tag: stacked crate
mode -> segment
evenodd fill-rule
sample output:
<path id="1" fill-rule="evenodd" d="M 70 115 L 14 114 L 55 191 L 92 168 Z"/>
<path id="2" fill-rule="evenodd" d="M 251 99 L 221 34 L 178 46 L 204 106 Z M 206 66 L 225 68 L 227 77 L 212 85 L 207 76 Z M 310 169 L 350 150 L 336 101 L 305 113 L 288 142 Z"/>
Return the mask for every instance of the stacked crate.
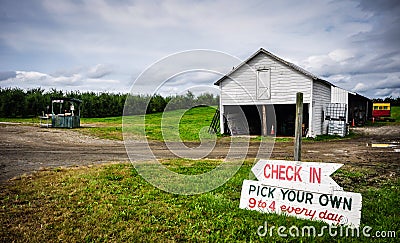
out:
<path id="1" fill-rule="evenodd" d="M 338 135 L 344 137 L 346 134 L 347 136 L 347 126 L 345 121 L 340 121 L 330 120 L 328 123 L 328 135 Z"/>
<path id="2" fill-rule="evenodd" d="M 342 103 L 331 103 L 326 107 L 325 112 L 325 120 L 328 120 L 328 135 L 338 135 L 343 137 L 347 135 L 346 113 L 347 109 L 347 105 Z"/>

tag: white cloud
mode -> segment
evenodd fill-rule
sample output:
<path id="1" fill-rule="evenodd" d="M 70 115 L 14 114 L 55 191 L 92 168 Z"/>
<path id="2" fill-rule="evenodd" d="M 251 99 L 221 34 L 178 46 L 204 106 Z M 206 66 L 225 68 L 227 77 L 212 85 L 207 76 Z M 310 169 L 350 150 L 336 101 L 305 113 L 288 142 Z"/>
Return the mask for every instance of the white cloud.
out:
<path id="1" fill-rule="evenodd" d="M 395 98 L 398 97 L 400 97 L 400 90 L 399 88 L 395 89 L 386 88 L 384 89 L 378 89 L 375 93 L 376 96 L 381 97 L 386 97 L 391 96 Z"/>
<path id="2" fill-rule="evenodd" d="M 355 76 L 354 80 L 363 80 L 357 83 L 351 90 L 358 92 L 365 93 L 370 96 L 381 97 L 389 96 L 398 97 L 400 90 L 400 72 L 396 73 L 388 74 L 361 75 Z"/>
<path id="3" fill-rule="evenodd" d="M 363 92 L 368 90 L 368 86 L 366 84 L 362 83 L 357 83 L 355 87 L 354 86 L 353 91 L 358 92 Z"/>
<path id="4" fill-rule="evenodd" d="M 354 57 L 354 55 L 350 50 L 340 49 L 336 49 L 328 54 L 328 55 L 333 61 L 341 63 L 349 59 Z"/>
<path id="5" fill-rule="evenodd" d="M 203 92 L 215 93 L 216 86 L 213 85 L 213 82 L 221 77 L 221 75 L 210 72 L 199 70 L 189 72 L 180 74 L 170 79 L 166 82 L 158 89 L 157 93 L 167 96 L 177 94 L 186 93 L 187 89 L 197 93 L 205 93 Z M 197 91 L 198 87 L 202 87 L 203 91 Z"/>
<path id="6" fill-rule="evenodd" d="M 24 71 L 16 71 L 16 75 L 15 79 L 19 79 L 23 81 L 28 80 L 41 80 L 45 79 L 49 77 L 49 75 L 43 73 L 31 71 L 28 72 Z"/>
<path id="7" fill-rule="evenodd" d="M 108 66 L 100 64 L 87 69 L 83 68 L 78 68 L 71 70 L 66 70 L 57 72 L 54 74 L 49 74 L 33 71 L 15 71 L 16 75 L 13 77 L 8 77 L 4 80 L 0 80 L 0 87 L 18 87 L 26 89 L 40 87 L 46 89 L 56 88 L 70 90 L 68 89 L 87 91 L 113 91 L 120 92 L 127 89 L 120 81 L 115 79 L 104 79 L 103 77 L 107 75 L 111 72 Z M 72 73 L 72 71 L 76 71 L 76 73 Z"/>
<path id="8" fill-rule="evenodd" d="M 87 77 L 92 78 L 101 78 L 110 74 L 113 72 L 112 68 L 108 65 L 101 64 L 97 64 L 97 65 L 89 69 L 87 73 Z"/>
<path id="9" fill-rule="evenodd" d="M 352 80 L 350 75 L 336 74 L 337 75 L 332 75 L 328 77 L 324 77 L 327 79 L 336 84 L 347 83 Z"/>

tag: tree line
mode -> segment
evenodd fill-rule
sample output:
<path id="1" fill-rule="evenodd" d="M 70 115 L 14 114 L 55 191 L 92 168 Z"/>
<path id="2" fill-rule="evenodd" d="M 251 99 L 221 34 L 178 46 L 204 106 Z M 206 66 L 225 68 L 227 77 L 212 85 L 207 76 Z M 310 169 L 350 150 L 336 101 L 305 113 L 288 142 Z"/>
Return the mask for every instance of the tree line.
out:
<path id="1" fill-rule="evenodd" d="M 379 102 L 386 103 L 390 103 L 392 107 L 393 106 L 400 106 L 400 97 L 394 98 L 391 96 L 385 98 L 384 99 L 380 98 L 378 98 L 372 99 L 372 102 L 381 103 Z"/>
<path id="2" fill-rule="evenodd" d="M 165 110 L 172 110 L 188 108 L 195 106 L 206 105 L 217 105 L 220 97 L 207 93 L 196 96 L 189 91 L 184 95 L 177 95 L 164 97 L 160 95 L 135 95 L 116 93 L 99 93 L 91 92 L 69 91 L 65 92 L 60 90 L 54 89 L 47 91 L 41 88 L 37 88 L 25 90 L 18 88 L 0 88 L 0 117 L 33 117 L 48 113 L 51 113 L 51 98 L 74 98 L 82 100 L 81 109 L 81 117 L 105 117 L 127 115 L 132 115 L 161 112 Z"/>

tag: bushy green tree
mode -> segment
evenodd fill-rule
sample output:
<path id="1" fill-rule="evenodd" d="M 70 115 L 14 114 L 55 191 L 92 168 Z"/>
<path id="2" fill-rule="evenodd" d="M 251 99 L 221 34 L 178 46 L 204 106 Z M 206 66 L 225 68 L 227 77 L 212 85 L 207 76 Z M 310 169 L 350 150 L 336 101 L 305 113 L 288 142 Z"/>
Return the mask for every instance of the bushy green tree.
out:
<path id="1" fill-rule="evenodd" d="M 150 101 L 147 107 L 146 113 L 148 114 L 150 113 L 163 112 L 165 108 L 167 103 L 166 102 L 164 98 L 160 95 L 155 95 L 150 98 Z"/>
<path id="2" fill-rule="evenodd" d="M 44 113 L 51 112 L 51 98 L 61 98 L 65 97 L 76 98 L 82 100 L 81 109 L 81 117 L 98 117 L 119 116 L 123 114 L 128 115 L 133 115 L 149 113 L 162 112 L 168 107 L 168 110 L 185 109 L 200 105 L 218 105 L 218 97 L 208 93 L 202 94 L 197 97 L 190 91 L 183 95 L 179 95 L 164 97 L 158 94 L 153 96 L 145 95 L 138 95 L 106 93 L 71 91 L 65 92 L 56 89 L 52 89 L 46 92 L 41 88 L 24 90 L 19 88 L 0 88 L 0 117 L 29 117 L 41 115 Z M 69 104 L 64 103 L 59 109 L 62 110 L 69 108 Z"/>

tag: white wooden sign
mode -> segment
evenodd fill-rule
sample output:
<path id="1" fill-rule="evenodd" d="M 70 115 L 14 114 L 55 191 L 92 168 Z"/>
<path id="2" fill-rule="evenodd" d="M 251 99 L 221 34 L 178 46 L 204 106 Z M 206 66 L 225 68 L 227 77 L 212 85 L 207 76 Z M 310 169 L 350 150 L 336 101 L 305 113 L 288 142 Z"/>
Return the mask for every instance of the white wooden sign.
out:
<path id="1" fill-rule="evenodd" d="M 241 193 L 240 206 L 241 209 L 256 210 L 265 213 L 271 213 L 284 214 L 304 219 L 315 220 L 320 220 L 332 225 L 345 225 L 353 227 L 359 227 L 361 218 L 362 196 L 358 193 L 346 192 L 328 176 L 343 165 L 342 164 L 307 162 L 299 162 L 276 160 L 261 160 L 251 169 L 259 181 L 244 180 Z"/>
<path id="2" fill-rule="evenodd" d="M 252 169 L 253 173 L 259 181 L 269 185 L 282 187 L 284 188 L 299 189 L 316 192 L 329 192 L 331 193 L 336 190 L 344 190 L 329 176 L 344 164 L 330 163 L 307 162 L 276 160 L 259 160 Z"/>

